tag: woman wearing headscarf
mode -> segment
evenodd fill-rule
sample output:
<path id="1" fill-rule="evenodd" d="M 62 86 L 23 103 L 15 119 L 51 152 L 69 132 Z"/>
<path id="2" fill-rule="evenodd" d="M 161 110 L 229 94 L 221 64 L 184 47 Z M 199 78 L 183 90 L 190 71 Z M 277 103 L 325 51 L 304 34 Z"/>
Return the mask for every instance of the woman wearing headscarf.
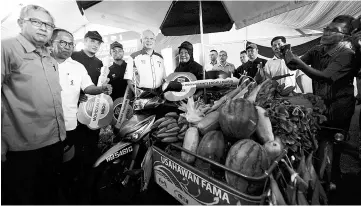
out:
<path id="1" fill-rule="evenodd" d="M 179 52 L 180 62 L 174 72 L 189 72 L 195 75 L 198 81 L 203 79 L 203 69 L 202 65 L 194 61 L 193 54 L 193 47 L 191 43 L 187 41 L 185 41 L 177 48 L 179 48 Z"/>

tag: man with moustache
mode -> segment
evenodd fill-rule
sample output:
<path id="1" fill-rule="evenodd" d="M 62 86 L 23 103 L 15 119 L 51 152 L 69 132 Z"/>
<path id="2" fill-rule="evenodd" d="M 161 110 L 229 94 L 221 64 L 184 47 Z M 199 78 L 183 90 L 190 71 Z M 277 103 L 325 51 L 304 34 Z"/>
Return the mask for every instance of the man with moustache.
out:
<path id="1" fill-rule="evenodd" d="M 272 78 L 272 77 L 284 75 L 288 74 L 292 74 L 294 76 L 289 76 L 276 81 L 280 84 L 285 84 L 285 88 L 289 87 L 290 86 L 295 86 L 294 92 L 295 91 L 296 93 L 299 89 L 303 94 L 302 77 L 302 75 L 304 75 L 301 71 L 297 70 L 298 71 L 292 71 L 287 67 L 285 62 L 282 58 L 281 49 L 286 43 L 286 38 L 282 36 L 275 36 L 271 41 L 271 46 L 275 56 L 272 59 L 268 60 L 263 69 L 266 75 L 267 75 Z"/>
<path id="2" fill-rule="evenodd" d="M 65 128 L 61 97 L 61 87 L 59 83 L 59 73 L 57 62 L 50 56 L 50 52 L 45 46 L 52 34 L 55 27 L 53 16 L 41 6 L 29 5 L 22 8 L 17 22 L 21 29 L 20 34 L 12 38 L 2 40 L 1 45 L 1 101 L 2 105 L 1 132 L 2 176 L 1 196 L 2 204 L 58 204 L 58 192 L 59 188 L 58 173 L 62 162 L 63 152 L 63 145 L 61 141 L 65 139 Z"/>
<path id="3" fill-rule="evenodd" d="M 114 61 L 113 63 L 114 64 L 109 67 L 109 71 L 108 78 L 110 79 L 109 84 L 113 86 L 113 91 L 111 95 L 113 101 L 120 97 L 123 97 L 127 86 L 127 82 L 124 78 L 125 71 L 127 66 L 127 64 L 123 59 L 124 54 L 123 45 L 116 41 L 111 44 L 110 45 L 110 53 Z"/>
<path id="4" fill-rule="evenodd" d="M 256 44 L 250 44 L 246 47 L 246 51 L 249 59 L 246 63 L 242 64 L 240 67 L 239 66 L 235 72 L 234 76 L 238 78 L 243 74 L 247 74 L 249 76 L 253 78 L 255 78 L 256 75 L 258 71 L 258 68 L 263 68 L 267 61 L 265 59 L 258 57 L 258 49 Z"/>
<path id="5" fill-rule="evenodd" d="M 313 93 L 322 97 L 327 108 L 326 115 L 328 119 L 326 126 L 338 128 L 348 132 L 349 130 L 351 119 L 354 113 L 355 107 L 355 102 L 353 80 L 359 70 L 355 66 L 355 61 L 354 52 L 348 47 L 349 39 L 352 29 L 351 22 L 355 19 L 347 15 L 340 15 L 333 19 L 333 21 L 325 27 L 321 38 L 320 45 L 313 48 L 300 58 L 295 55 L 290 51 L 286 51 L 285 60 L 288 67 L 292 70 L 300 69 L 313 80 Z M 335 200 L 331 200 L 330 204 L 353 204 L 351 199 L 343 197 L 348 194 L 352 194 L 354 188 L 350 185 L 344 186 L 342 176 L 339 175 L 340 170 L 339 165 L 340 160 L 339 155 L 335 153 L 333 160 L 334 171 L 339 174 L 332 174 L 333 178 L 332 181 L 336 181 L 336 190 Z M 326 139 L 320 139 L 319 145 L 321 149 L 330 140 Z M 326 133 L 321 136 L 332 138 L 333 134 Z M 358 190 L 357 198 L 361 197 Z M 343 191 L 340 190 L 340 185 Z"/>
<path id="6" fill-rule="evenodd" d="M 72 184 L 72 180 L 76 175 L 78 171 L 79 161 L 78 157 L 73 158 L 74 154 L 78 152 L 81 148 L 79 146 L 78 135 L 76 131 L 77 123 L 77 113 L 78 109 L 77 105 L 81 90 L 86 94 L 97 95 L 103 93 L 109 94 L 112 90 L 111 85 L 107 84 L 98 87 L 94 85 L 84 66 L 80 63 L 70 58 L 71 55 L 74 49 L 74 37 L 69 31 L 62 29 L 55 29 L 51 38 L 52 56 L 58 63 L 60 84 L 62 88 L 61 94 L 62 100 L 62 105 L 64 114 L 66 133 L 66 138 L 64 142 L 64 155 L 62 171 L 62 177 L 61 181 L 63 186 L 64 193 L 70 202 L 70 195 L 68 191 Z"/>

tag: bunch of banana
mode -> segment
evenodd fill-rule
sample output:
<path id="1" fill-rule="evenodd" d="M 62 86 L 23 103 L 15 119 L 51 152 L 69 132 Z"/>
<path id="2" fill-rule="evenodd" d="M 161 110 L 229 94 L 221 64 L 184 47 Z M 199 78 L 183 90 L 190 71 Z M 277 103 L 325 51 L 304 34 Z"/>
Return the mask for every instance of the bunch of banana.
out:
<path id="1" fill-rule="evenodd" d="M 184 139 L 185 133 L 188 127 L 188 123 L 184 117 L 179 115 L 178 114 L 174 112 L 169 112 L 171 113 L 167 113 L 164 117 L 159 119 L 153 124 L 151 129 L 156 131 L 154 133 L 153 131 L 153 136 L 162 142 L 172 143 Z"/>

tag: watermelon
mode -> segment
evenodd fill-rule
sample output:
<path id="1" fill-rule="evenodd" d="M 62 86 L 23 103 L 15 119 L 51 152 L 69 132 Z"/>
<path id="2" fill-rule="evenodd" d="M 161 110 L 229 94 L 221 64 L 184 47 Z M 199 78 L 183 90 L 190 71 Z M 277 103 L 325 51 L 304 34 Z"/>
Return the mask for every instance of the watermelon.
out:
<path id="1" fill-rule="evenodd" d="M 269 167 L 269 162 L 265 148 L 256 142 L 252 140 L 248 139 L 244 139 L 237 142 L 232 146 L 227 155 L 225 166 L 241 173 L 248 176 L 255 177 L 262 176 Z M 262 194 L 265 182 L 263 181 L 259 182 L 255 182 L 249 181 L 244 178 L 233 174 L 229 172 L 226 172 L 226 180 L 228 184 L 229 184 L 241 192 L 251 195 L 258 195 Z"/>
<path id="2" fill-rule="evenodd" d="M 221 131 L 218 131 L 214 130 L 205 134 L 198 146 L 197 150 L 197 154 L 203 157 L 205 157 L 217 162 L 220 163 L 221 160 L 224 154 L 225 144 L 223 135 Z M 195 163 L 196 168 L 197 168 L 201 171 L 209 175 L 213 174 L 212 173 L 210 164 L 199 159 L 197 159 Z"/>
<path id="3" fill-rule="evenodd" d="M 226 104 L 222 107 L 220 111 L 219 122 L 221 129 L 226 138 L 231 141 L 233 140 L 237 141 L 243 139 L 249 139 L 252 134 L 256 131 L 258 120 L 258 113 L 254 104 L 247 100 L 243 99 L 237 99 L 233 100 L 228 100 Z"/>

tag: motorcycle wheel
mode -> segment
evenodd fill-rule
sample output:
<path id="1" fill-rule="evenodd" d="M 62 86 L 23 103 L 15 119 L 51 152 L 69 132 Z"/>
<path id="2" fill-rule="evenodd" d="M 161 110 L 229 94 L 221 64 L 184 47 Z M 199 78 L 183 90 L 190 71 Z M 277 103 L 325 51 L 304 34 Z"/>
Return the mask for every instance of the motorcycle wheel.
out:
<path id="1" fill-rule="evenodd" d="M 124 204 L 131 204 L 133 198 L 137 193 L 137 188 L 139 188 L 136 182 L 130 177 L 128 183 L 125 187 L 122 183 L 125 177 L 124 172 L 130 165 L 131 161 L 126 159 L 125 159 L 120 162 L 116 164 L 109 164 L 103 165 L 97 169 L 97 176 L 95 180 L 94 197 L 95 204 L 119 204 L 117 205 Z"/>

